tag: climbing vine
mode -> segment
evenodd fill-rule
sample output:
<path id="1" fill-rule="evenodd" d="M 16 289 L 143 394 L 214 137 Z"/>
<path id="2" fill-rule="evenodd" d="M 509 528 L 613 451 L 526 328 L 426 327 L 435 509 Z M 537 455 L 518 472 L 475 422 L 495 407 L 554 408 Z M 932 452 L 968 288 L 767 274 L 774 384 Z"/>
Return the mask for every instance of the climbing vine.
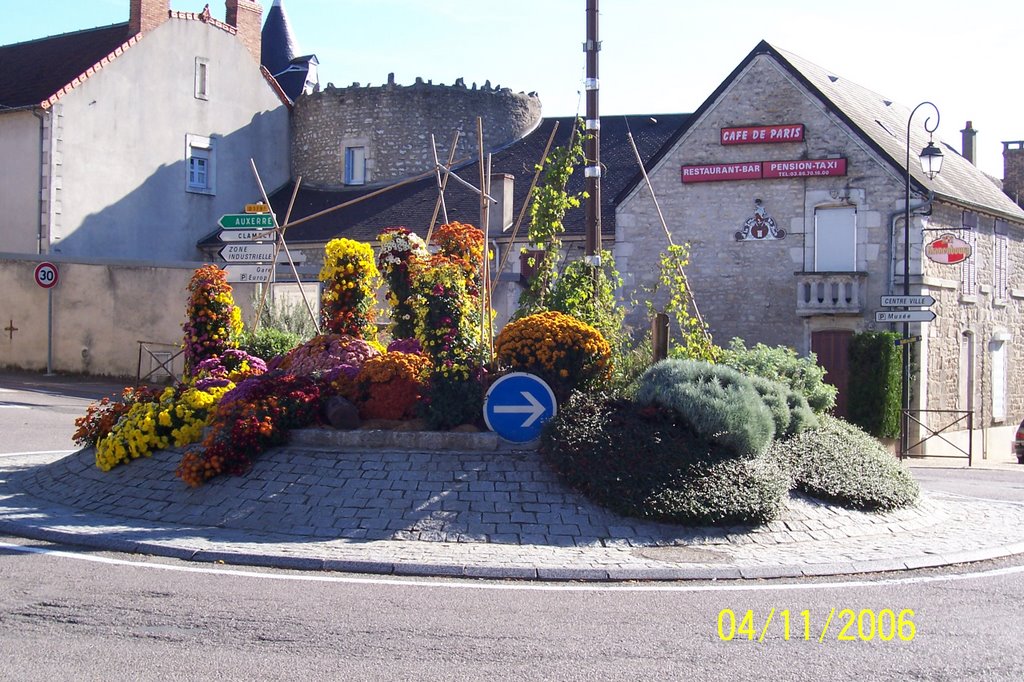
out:
<path id="1" fill-rule="evenodd" d="M 649 314 L 663 312 L 675 321 L 678 338 L 677 349 L 672 356 L 714 362 L 719 358 L 721 349 L 713 343 L 708 326 L 695 312 L 684 268 L 689 264 L 689 252 L 688 245 L 670 244 L 667 251 L 661 253 L 659 260 L 659 277 L 645 301 Z M 663 309 L 658 309 L 655 296 L 660 286 L 668 296 Z"/>

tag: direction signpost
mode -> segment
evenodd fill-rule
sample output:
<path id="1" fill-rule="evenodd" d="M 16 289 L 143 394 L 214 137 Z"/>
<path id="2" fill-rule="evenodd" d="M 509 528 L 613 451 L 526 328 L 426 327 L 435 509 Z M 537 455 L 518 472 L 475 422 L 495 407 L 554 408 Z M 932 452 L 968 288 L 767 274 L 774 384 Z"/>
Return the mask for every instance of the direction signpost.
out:
<path id="1" fill-rule="evenodd" d="M 541 378 L 528 373 L 516 372 L 500 377 L 489 389 L 485 397 L 483 412 L 487 427 L 503 438 L 512 442 L 524 443 L 535 439 L 539 436 L 544 423 L 557 413 L 557 402 L 552 390 Z"/>
<path id="2" fill-rule="evenodd" d="M 230 283 L 265 283 L 269 281 L 273 270 L 273 266 L 269 264 L 228 264 L 224 269 L 226 276 L 226 281 Z"/>
<path id="3" fill-rule="evenodd" d="M 275 241 L 276 237 L 277 231 L 273 229 L 263 230 L 233 230 L 224 229 L 219 232 L 218 237 L 221 242 Z"/>
<path id="4" fill-rule="evenodd" d="M 228 244 L 221 248 L 218 253 L 223 260 L 229 263 L 247 263 L 264 262 L 273 263 L 275 259 L 275 243 L 246 243 Z"/>
<path id="5" fill-rule="evenodd" d="M 929 322 L 935 319 L 936 315 L 933 311 L 927 310 L 907 310 L 903 311 L 875 311 L 875 321 L 882 323 L 913 322 Z"/>
<path id="6" fill-rule="evenodd" d="M 275 228 L 274 214 L 266 213 L 242 214 L 225 214 L 218 220 L 218 224 L 221 228 L 230 230 L 247 229 L 260 229 Z"/>
<path id="7" fill-rule="evenodd" d="M 928 295 L 883 295 L 881 298 L 881 305 L 887 307 L 929 307 L 936 302 L 932 296 Z"/>

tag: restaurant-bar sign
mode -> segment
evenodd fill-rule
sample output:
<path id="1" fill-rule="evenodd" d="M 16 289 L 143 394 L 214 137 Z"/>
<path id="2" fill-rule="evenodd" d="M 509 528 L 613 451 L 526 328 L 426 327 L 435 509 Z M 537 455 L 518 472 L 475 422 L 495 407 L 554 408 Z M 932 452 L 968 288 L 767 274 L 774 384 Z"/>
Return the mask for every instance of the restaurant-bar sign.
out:
<path id="1" fill-rule="evenodd" d="M 799 124 L 754 126 L 724 128 L 720 130 L 720 140 L 722 145 L 753 144 L 800 142 L 804 140 L 804 124 Z"/>
<path id="2" fill-rule="evenodd" d="M 764 161 L 723 164 L 685 165 L 681 167 L 681 179 L 683 183 L 762 179 L 827 176 L 846 176 L 846 158 L 837 159 L 811 159 L 784 161 Z"/>

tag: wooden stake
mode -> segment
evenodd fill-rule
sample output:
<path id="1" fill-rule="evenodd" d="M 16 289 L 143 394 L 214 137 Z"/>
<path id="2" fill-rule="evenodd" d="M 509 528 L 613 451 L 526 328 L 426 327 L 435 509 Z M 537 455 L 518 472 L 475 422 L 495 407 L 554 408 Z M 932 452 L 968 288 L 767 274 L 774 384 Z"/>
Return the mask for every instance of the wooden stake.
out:
<path id="1" fill-rule="evenodd" d="M 276 278 L 276 262 L 280 249 L 280 244 L 276 242 L 274 256 L 274 266 L 271 270 L 271 279 L 265 283 L 260 302 L 256 312 L 253 330 L 258 330 L 262 312 L 270 289 Z M 286 214 L 284 223 L 288 223 L 302 179 L 300 175 L 296 181 Z M 279 239 L 283 242 L 285 229 L 283 226 L 278 234 Z M 298 282 L 300 289 L 303 283 Z"/>
<path id="2" fill-rule="evenodd" d="M 430 241 L 438 213 L 442 205 L 448 179 L 448 174 L 446 173 L 440 185 L 440 194 L 435 204 L 435 208 L 429 225 L 425 242 L 428 246 Z M 457 150 L 457 145 L 460 135 L 460 131 L 456 130 L 453 137 L 445 170 L 450 170 L 454 161 L 454 156 Z M 447 224 L 447 215 L 445 211 L 445 221 Z M 436 150 L 435 152 L 435 164 L 436 162 Z M 437 172 L 441 171 L 438 167 Z"/>

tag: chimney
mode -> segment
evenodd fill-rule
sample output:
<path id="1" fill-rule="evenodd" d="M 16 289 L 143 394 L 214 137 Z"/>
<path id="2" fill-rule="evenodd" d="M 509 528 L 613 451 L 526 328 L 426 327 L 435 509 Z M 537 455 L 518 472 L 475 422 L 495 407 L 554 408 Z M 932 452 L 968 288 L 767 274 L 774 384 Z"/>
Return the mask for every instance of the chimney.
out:
<path id="1" fill-rule="evenodd" d="M 168 19 L 170 10 L 170 0 L 130 0 L 129 34 L 133 36 L 140 33 L 146 33 L 156 28 Z"/>
<path id="2" fill-rule="evenodd" d="M 962 134 L 962 156 L 971 163 L 976 165 L 976 160 L 977 148 L 976 137 L 977 131 L 973 128 L 972 121 L 967 120 L 965 128 L 960 131 Z"/>
<path id="3" fill-rule="evenodd" d="M 1003 181 L 1003 190 L 1011 199 L 1024 208 L 1024 141 L 1003 141 L 1004 174 Z"/>
<path id="4" fill-rule="evenodd" d="M 494 234 L 508 230 L 513 225 L 513 202 L 514 176 L 509 174 L 501 173 L 492 173 L 490 181 L 491 190 L 490 194 L 497 202 L 488 204 L 488 212 L 489 230 Z"/>
<path id="5" fill-rule="evenodd" d="M 226 23 L 236 28 L 238 38 L 251 54 L 258 65 L 261 61 L 262 6 L 257 0 L 226 0 Z"/>

